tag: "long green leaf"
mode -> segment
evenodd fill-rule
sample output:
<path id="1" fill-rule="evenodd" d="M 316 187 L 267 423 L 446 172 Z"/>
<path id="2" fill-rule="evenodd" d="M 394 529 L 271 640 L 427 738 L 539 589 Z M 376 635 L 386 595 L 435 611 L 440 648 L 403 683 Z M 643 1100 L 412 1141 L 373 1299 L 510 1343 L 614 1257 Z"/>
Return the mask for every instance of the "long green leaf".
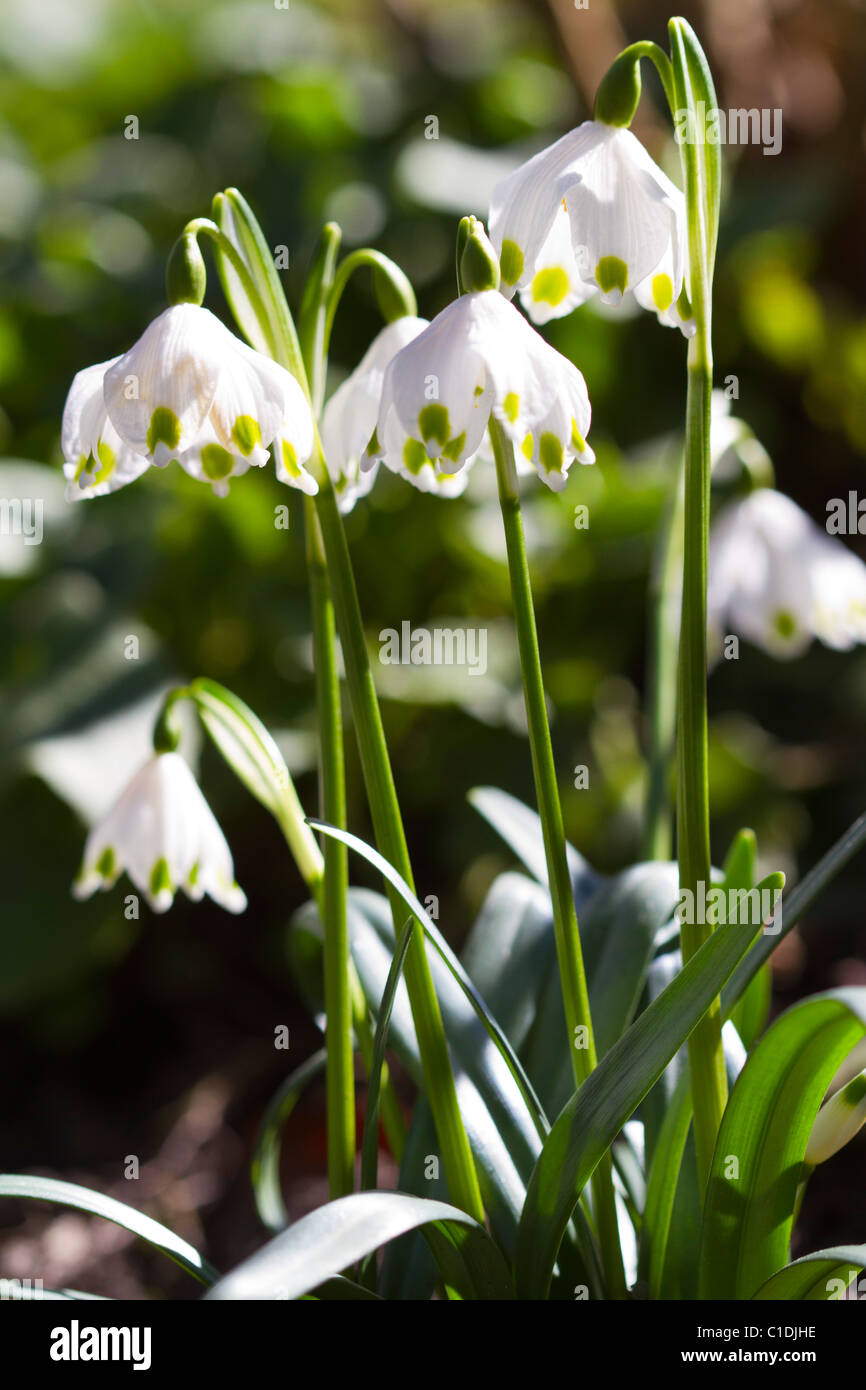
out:
<path id="1" fill-rule="evenodd" d="M 509 1040 L 456 957 L 417 897 L 399 873 L 379 852 L 354 834 L 315 818 L 308 818 L 308 823 L 325 834 L 346 844 L 373 865 L 396 890 L 422 926 L 426 936 L 457 982 L 511 1072 L 540 1135 L 548 1132 L 549 1124 L 533 1087 Z"/>
<path id="2" fill-rule="evenodd" d="M 323 1048 L 306 1060 L 287 1077 L 271 1099 L 263 1116 L 251 1159 L 251 1179 L 257 1212 L 264 1225 L 273 1232 L 281 1231 L 288 1223 L 288 1215 L 283 1201 L 279 1173 L 283 1134 L 286 1123 L 307 1085 L 326 1069 L 327 1051 Z"/>
<path id="3" fill-rule="evenodd" d="M 522 861 L 536 880 L 546 888 L 549 884 L 541 821 L 538 813 L 508 793 L 494 787 L 476 787 L 468 793 L 468 801 L 502 838 Z M 574 885 L 582 890 L 575 896 L 580 897 L 597 886 L 599 878 L 575 848 L 568 843 L 566 847 L 569 870 Z"/>
<path id="4" fill-rule="evenodd" d="M 258 222 L 242 194 L 235 188 L 230 188 L 213 199 L 213 219 L 239 252 L 251 275 L 266 312 L 267 324 L 262 324 L 256 311 L 227 258 L 216 249 L 217 265 L 226 298 L 239 325 L 254 347 L 279 361 L 282 365 L 300 377 L 303 370 L 295 327 L 273 256 Z"/>
<path id="5" fill-rule="evenodd" d="M 756 1300 L 815 1301 L 838 1301 L 844 1296 L 844 1292 L 866 1265 L 866 1244 L 828 1248 L 811 1253 L 794 1261 L 769 1278 L 752 1297 Z"/>
<path id="6" fill-rule="evenodd" d="M 545 1299 L 562 1236 L 577 1200 L 603 1154 L 705 1012 L 747 950 L 752 936 L 742 926 L 720 926 L 662 993 L 643 1012 L 598 1065 L 555 1122 L 533 1172 L 520 1225 L 516 1258 L 517 1296 Z M 779 876 L 770 876 L 770 886 L 777 884 Z"/>
<path id="7" fill-rule="evenodd" d="M 447 1276 L 464 1297 L 501 1299 L 510 1297 L 508 1273 L 500 1252 L 485 1231 L 469 1215 L 447 1204 L 396 1192 L 356 1193 L 321 1206 L 278 1235 L 214 1285 L 205 1297 L 216 1300 L 250 1300 L 299 1299 L 385 1243 L 418 1227 L 432 1226 L 439 1238 L 436 1252 L 448 1245 Z"/>
<path id="8" fill-rule="evenodd" d="M 411 917 L 404 926 L 397 942 L 392 963 L 378 1010 L 369 1080 L 362 1146 L 361 1179 L 361 1190 L 375 1190 L 377 1179 L 379 1104 L 381 1080 L 390 1023 L 396 993 L 408 949 L 412 938 L 413 922 Z"/>
<path id="9" fill-rule="evenodd" d="M 750 1056 L 731 1095 L 718 1136 L 705 1203 L 699 1269 L 699 1297 L 706 1299 L 747 1299 L 787 1262 L 796 1201 L 807 1143 L 821 1102 L 840 1063 L 866 1032 L 866 989 L 845 989 L 817 996 L 788 1009 L 769 1029 Z"/>
<path id="10" fill-rule="evenodd" d="M 251 793 L 276 819 L 306 882 L 311 884 L 321 878 L 323 871 L 321 852 L 308 826 L 288 768 L 273 738 L 252 710 L 239 697 L 216 681 L 199 677 L 190 683 L 188 690 L 207 731 L 227 763 Z"/>
<path id="11" fill-rule="evenodd" d="M 166 1227 L 132 1207 L 115 1199 L 82 1186 L 55 1179 L 22 1175 L 0 1174 L 0 1196 L 55 1203 L 106 1219 L 124 1228 L 168 1256 L 202 1283 L 208 1285 L 219 1279 L 219 1273 L 190 1245 Z"/>
<path id="12" fill-rule="evenodd" d="M 781 930 L 771 935 L 762 935 L 738 968 L 725 990 L 723 998 L 724 1013 L 729 1014 L 734 1005 L 742 996 L 757 973 L 769 959 L 781 940 L 792 930 L 817 899 L 822 891 L 866 844 L 866 813 L 854 821 L 839 839 L 812 869 L 782 898 L 781 913 L 776 915 Z"/>

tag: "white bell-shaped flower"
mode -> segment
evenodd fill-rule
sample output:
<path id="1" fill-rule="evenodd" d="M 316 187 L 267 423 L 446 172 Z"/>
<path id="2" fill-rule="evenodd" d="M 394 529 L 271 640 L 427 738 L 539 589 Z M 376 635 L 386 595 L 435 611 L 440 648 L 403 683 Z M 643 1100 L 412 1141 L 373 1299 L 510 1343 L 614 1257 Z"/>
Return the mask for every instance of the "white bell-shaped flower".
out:
<path id="1" fill-rule="evenodd" d="M 303 467 L 313 450 L 314 428 L 309 406 L 297 381 L 288 371 L 240 341 L 208 310 L 186 302 L 165 309 L 125 355 L 76 376 L 64 413 L 63 449 L 69 477 L 95 476 L 95 485 L 86 495 L 109 490 L 133 479 L 150 463 L 163 467 L 175 459 L 191 476 L 210 483 L 217 495 L 226 496 L 229 478 L 268 461 L 268 447 L 273 447 L 280 479 L 310 494 L 318 491 L 316 481 Z M 123 450 L 110 476 L 87 464 L 91 458 L 102 460 L 102 452 Z M 88 443 L 91 447 L 82 467 L 81 458 Z"/>
<path id="2" fill-rule="evenodd" d="M 866 1122 L 866 1070 L 857 1075 L 823 1104 L 815 1120 L 805 1154 L 805 1163 L 814 1166 L 829 1159 L 852 1139 Z"/>
<path id="3" fill-rule="evenodd" d="M 465 463 L 479 450 L 490 416 L 494 415 L 516 446 L 532 463 L 542 480 L 554 491 L 563 490 L 571 461 L 592 463 L 595 457 L 585 440 L 592 416 L 585 381 L 578 369 L 543 340 L 512 305 L 493 289 L 460 296 L 391 361 L 385 373 L 376 432 L 368 447 L 367 459 L 382 458 L 385 464 L 423 490 L 436 490 L 459 483 Z"/>
<path id="4" fill-rule="evenodd" d="M 726 506 L 711 527 L 708 576 L 708 623 L 711 647 L 717 647 L 728 630 L 743 636 L 777 658 L 794 657 L 803 653 L 815 636 L 828 646 L 843 651 L 866 639 L 866 564 L 814 523 L 793 501 L 773 489 L 760 487 L 741 500 Z"/>
<path id="5" fill-rule="evenodd" d="M 640 305 L 655 312 L 663 324 L 679 327 L 687 337 L 696 331 L 693 321 L 681 317 L 677 304 L 687 278 L 687 239 L 684 196 L 651 158 L 641 143 L 628 129 L 590 119 L 530 159 L 496 186 L 491 202 L 488 232 L 501 260 L 502 292 L 510 299 L 516 290 L 532 320 L 539 323 L 564 315 L 598 292 L 605 302 L 616 304 L 631 291 Z"/>
<path id="6" fill-rule="evenodd" d="M 63 414 L 61 445 L 65 461 L 63 471 L 67 481 L 66 500 L 75 501 L 87 497 L 101 496 L 114 491 L 139 477 L 151 465 L 148 457 L 129 448 L 121 439 L 108 418 L 103 395 L 103 381 L 105 374 L 119 359 L 115 358 L 82 370 L 76 374 L 69 392 Z"/>
<path id="7" fill-rule="evenodd" d="M 322 419 L 322 443 L 329 472 L 333 481 L 340 511 L 345 514 L 351 511 L 357 500 L 369 492 L 375 481 L 377 466 L 362 471 L 361 460 L 365 448 L 376 426 L 385 370 L 395 354 L 410 343 L 428 324 L 427 319 L 406 315 L 388 324 L 377 334 L 355 371 L 338 387 L 325 406 Z"/>
<path id="8" fill-rule="evenodd" d="M 81 869 L 72 890 L 79 899 L 90 897 L 98 888 L 110 889 L 124 870 L 155 912 L 163 913 L 171 906 L 176 891 L 182 889 L 188 897 L 197 902 L 206 894 L 229 912 L 238 913 L 246 908 L 246 897 L 235 880 L 232 856 L 224 836 L 186 761 L 177 753 L 165 752 L 154 755 L 134 776 L 103 819 L 94 826 L 87 837 Z"/>

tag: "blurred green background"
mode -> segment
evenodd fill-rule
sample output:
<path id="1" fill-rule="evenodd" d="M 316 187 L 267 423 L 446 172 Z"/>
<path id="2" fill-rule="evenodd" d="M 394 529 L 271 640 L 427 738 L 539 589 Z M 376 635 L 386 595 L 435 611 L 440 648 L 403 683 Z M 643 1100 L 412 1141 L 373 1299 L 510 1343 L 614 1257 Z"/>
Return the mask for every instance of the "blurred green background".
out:
<path id="1" fill-rule="evenodd" d="M 0 787 L 2 894 L 0 989 L 0 1166 L 84 1180 L 150 1209 L 194 1239 L 203 1219 L 211 1258 L 228 1265 L 258 1242 L 244 1164 L 262 1104 L 284 1074 L 286 1055 L 273 1052 L 273 1027 L 290 1022 L 292 1064 L 316 1044 L 284 969 L 283 926 L 305 894 L 275 829 L 209 749 L 201 749 L 200 780 L 226 832 L 251 907 L 239 920 L 180 899 L 167 918 L 124 919 L 122 888 L 81 906 L 69 898 L 87 823 L 146 754 L 149 716 L 168 681 L 207 673 L 244 697 L 280 738 L 307 807 L 315 809 L 313 694 L 300 500 L 263 471 L 236 482 L 226 503 L 173 467 L 107 499 L 71 506 L 64 501 L 58 437 L 65 393 L 77 369 L 124 351 L 163 306 L 164 261 L 179 230 L 221 187 L 239 185 L 260 217 L 270 244 L 289 248 L 286 290 L 295 305 L 322 221 L 340 220 L 347 245 L 375 244 L 406 268 L 428 317 L 453 298 L 453 235 L 461 213 L 484 215 L 497 176 L 589 114 L 596 83 L 625 41 L 664 38 L 667 10 L 655 0 L 576 9 L 570 0 L 393 0 L 389 3 L 143 0 L 1 0 L 0 22 L 0 496 L 44 499 L 44 543 L 0 534 Z M 709 0 L 682 6 L 708 50 L 722 106 L 783 108 L 782 153 L 728 148 L 716 301 L 716 375 L 739 380 L 735 412 L 749 423 L 775 462 L 777 484 L 822 523 L 827 500 L 863 486 L 866 440 L 865 7 L 850 0 Z M 527 480 L 524 504 L 568 836 L 599 869 L 613 870 L 637 857 L 645 770 L 643 717 L 647 577 L 684 405 L 684 341 L 646 315 L 611 317 L 588 305 L 548 332 L 585 373 L 593 405 L 597 469 L 576 469 L 562 498 Z M 387 729 L 421 894 L 438 896 L 442 929 L 458 944 L 507 853 L 465 801 L 471 786 L 490 782 L 532 801 L 500 523 L 491 473 L 479 465 L 466 498 L 445 504 L 384 475 L 347 521 L 367 630 L 459 620 L 489 627 L 488 677 L 378 667 Z M 803 872 L 866 806 L 866 654 L 813 650 L 797 663 L 777 663 L 743 642 L 739 663 L 723 663 L 710 679 L 714 854 L 717 862 L 740 824 L 755 827 L 765 866 Z M 156 1270 L 116 1232 L 96 1236 L 81 1217 L 7 1212 L 0 1271 L 129 1295 L 191 1292 L 183 1276 Z M 841 981 L 864 983 L 866 859 L 852 865 L 778 955 L 777 1001 Z M 286 1164 L 293 1213 L 324 1197 L 322 1096 L 305 1099 Z M 332 386 L 357 362 L 380 323 L 368 279 L 354 278 L 333 334 Z M 823 1244 L 851 1237 L 851 1192 L 837 1182 L 817 1183 L 812 1221 Z M 650 74 L 636 129 L 672 172 L 678 155 L 666 134 Z M 352 738 L 347 739 L 351 828 L 369 830 Z M 121 1177 L 126 1154 L 142 1159 L 138 1191 Z M 289 532 L 274 530 L 273 507 L 286 501 L 293 512 Z M 572 789 L 575 765 L 589 766 L 590 791 Z M 590 530 L 574 530 L 573 508 L 588 503 Z M 225 316 L 215 273 L 205 302 Z"/>

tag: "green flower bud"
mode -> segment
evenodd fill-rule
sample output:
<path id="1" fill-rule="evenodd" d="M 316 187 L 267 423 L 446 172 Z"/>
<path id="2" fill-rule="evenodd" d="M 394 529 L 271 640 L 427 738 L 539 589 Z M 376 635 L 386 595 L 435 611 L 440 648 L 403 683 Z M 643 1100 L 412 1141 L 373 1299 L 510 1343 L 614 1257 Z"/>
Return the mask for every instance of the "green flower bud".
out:
<path id="1" fill-rule="evenodd" d="M 473 216 L 462 219 L 458 227 L 457 250 L 458 284 L 461 293 L 472 293 L 499 289 L 501 277 L 498 257 L 481 221 Z"/>
<path id="2" fill-rule="evenodd" d="M 202 306 L 206 288 L 206 272 L 205 263 L 195 233 L 184 231 L 175 243 L 169 256 L 166 271 L 166 291 L 170 306 L 186 303 Z"/>
<path id="3" fill-rule="evenodd" d="M 594 119 L 612 126 L 629 127 L 634 116 L 641 94 L 640 60 L 633 52 L 626 50 L 613 63 L 599 86 L 595 102 Z"/>

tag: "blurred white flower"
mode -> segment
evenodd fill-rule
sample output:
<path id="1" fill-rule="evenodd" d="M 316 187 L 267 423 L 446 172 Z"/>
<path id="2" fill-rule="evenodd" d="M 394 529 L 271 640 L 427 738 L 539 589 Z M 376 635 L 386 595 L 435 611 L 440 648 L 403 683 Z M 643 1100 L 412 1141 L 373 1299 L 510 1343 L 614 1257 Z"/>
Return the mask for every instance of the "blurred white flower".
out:
<path id="1" fill-rule="evenodd" d="M 78 899 L 90 897 L 98 888 L 109 889 L 124 870 L 155 912 L 163 913 L 170 907 L 179 888 L 195 902 L 206 894 L 231 913 L 243 912 L 247 899 L 235 880 L 232 857 L 227 842 L 187 763 L 178 753 L 166 752 L 154 755 L 139 769 L 103 819 L 94 826 L 87 837 L 81 869 L 72 889 Z"/>
<path id="2" fill-rule="evenodd" d="M 311 495 L 318 486 L 303 466 L 313 450 L 314 433 L 311 412 L 299 384 L 288 371 L 240 341 L 208 310 L 186 302 L 165 309 L 125 355 L 77 374 L 64 410 L 63 445 L 66 477 L 89 497 L 112 491 L 137 477 L 151 463 L 162 468 L 175 458 L 191 476 L 210 483 L 218 496 L 228 494 L 228 478 L 265 464 L 273 444 L 279 478 Z"/>
<path id="3" fill-rule="evenodd" d="M 460 296 L 390 362 L 385 373 L 377 428 L 361 466 L 365 468 L 380 456 L 386 465 L 421 489 L 441 491 L 461 482 L 461 471 L 480 447 L 490 416 L 494 416 L 551 490 L 562 491 L 572 459 L 591 464 L 595 457 L 585 440 L 592 416 L 585 381 L 577 368 L 547 344 L 496 290 L 486 290 Z"/>
<path id="4" fill-rule="evenodd" d="M 536 155 L 503 180 L 494 190 L 489 217 L 490 237 L 500 257 L 503 293 L 510 299 L 516 290 L 532 320 L 538 323 L 566 314 L 598 292 L 606 303 L 617 304 L 629 290 L 641 306 L 655 312 L 662 323 L 680 328 L 687 338 L 695 332 L 694 322 L 682 318 L 676 305 L 687 278 L 687 240 L 684 197 L 629 130 L 590 119 Z"/>
<path id="5" fill-rule="evenodd" d="M 866 640 L 866 564 L 816 525 L 793 501 L 771 488 L 758 488 L 746 497 L 725 507 L 711 527 L 708 580 L 708 624 L 711 646 L 718 647 L 727 630 L 742 635 L 777 658 L 789 658 L 802 654 L 815 636 L 832 649 L 846 650 Z"/>
<path id="6" fill-rule="evenodd" d="M 866 1071 L 863 1071 L 825 1102 L 816 1117 L 805 1154 L 805 1162 L 812 1166 L 827 1160 L 850 1141 L 866 1122 Z"/>
<path id="7" fill-rule="evenodd" d="M 395 354 L 410 343 L 427 325 L 427 319 L 403 315 L 382 329 L 375 338 L 358 366 L 338 388 L 326 404 L 322 419 L 322 442 L 328 468 L 333 481 L 340 511 L 345 514 L 351 511 L 357 500 L 369 492 L 375 480 L 377 467 L 362 471 L 360 464 L 361 456 L 376 426 L 385 370 Z"/>

